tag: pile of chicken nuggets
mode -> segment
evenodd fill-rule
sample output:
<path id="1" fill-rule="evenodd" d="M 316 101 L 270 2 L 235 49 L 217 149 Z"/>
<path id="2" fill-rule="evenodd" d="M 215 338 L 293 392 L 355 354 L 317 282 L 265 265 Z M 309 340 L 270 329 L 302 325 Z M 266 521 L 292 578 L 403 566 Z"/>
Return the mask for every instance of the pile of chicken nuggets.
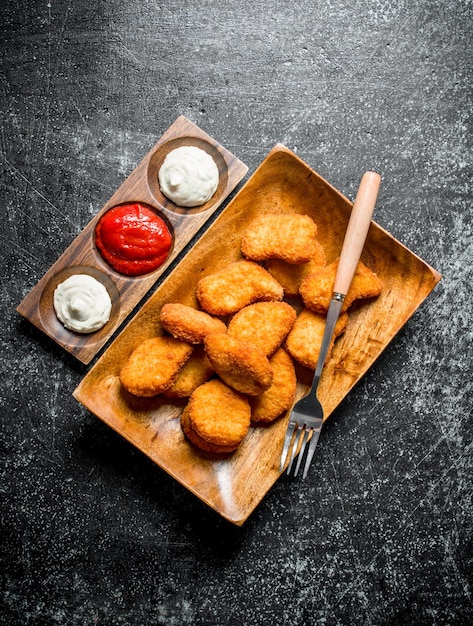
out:
<path id="1" fill-rule="evenodd" d="M 324 330 L 326 316 L 332 293 L 338 259 L 327 265 L 324 249 L 317 237 L 317 225 L 308 215 L 292 214 L 262 214 L 248 225 L 241 238 L 241 259 L 199 279 L 196 291 L 199 309 L 175 301 L 162 305 L 159 315 L 164 334 L 146 340 L 134 350 L 119 375 L 122 386 L 131 394 L 147 397 L 161 395 L 170 399 L 184 398 L 188 401 L 180 417 L 184 434 L 193 445 L 206 452 L 227 454 L 236 450 L 246 436 L 251 425 L 267 424 L 284 415 L 293 404 L 296 392 L 296 364 L 315 370 Z M 354 301 L 377 297 L 383 285 L 376 275 L 360 261 L 336 326 L 329 357 L 335 341 L 346 329 L 348 322 L 348 309 Z"/>

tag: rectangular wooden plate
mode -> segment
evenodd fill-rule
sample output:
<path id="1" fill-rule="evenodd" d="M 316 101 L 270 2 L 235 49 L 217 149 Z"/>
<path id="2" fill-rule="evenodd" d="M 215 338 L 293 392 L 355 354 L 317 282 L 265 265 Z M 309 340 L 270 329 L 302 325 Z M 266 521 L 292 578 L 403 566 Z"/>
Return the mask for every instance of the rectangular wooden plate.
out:
<path id="1" fill-rule="evenodd" d="M 282 213 L 297 212 L 310 215 L 318 225 L 318 239 L 324 245 L 328 263 L 338 257 L 353 204 L 283 145 L 277 145 L 211 226 L 106 351 L 74 391 L 74 397 L 92 412 L 147 455 L 163 469 L 226 519 L 237 525 L 243 524 L 279 476 L 279 462 L 288 415 L 267 427 L 254 427 L 236 452 L 224 460 L 214 461 L 199 453 L 184 437 L 180 425 L 180 415 L 185 402 L 172 402 L 157 398 L 131 400 L 122 390 L 118 375 L 133 349 L 146 338 L 162 333 L 159 323 L 159 310 L 165 302 L 179 302 L 196 306 L 195 288 L 199 279 L 241 258 L 240 243 L 244 229 L 258 214 L 272 212 Z M 326 416 L 330 415 L 350 390 L 360 379 L 438 282 L 440 275 L 373 221 L 361 259 L 383 280 L 384 288 L 379 298 L 352 311 L 347 331 L 337 343 L 332 356 L 323 373 L 319 389 Z M 308 382 L 300 378 L 298 396 Z"/>
<path id="2" fill-rule="evenodd" d="M 134 308 L 198 231 L 210 218 L 247 173 L 247 166 L 184 116 L 180 116 L 168 129 L 114 194 L 18 306 L 17 311 L 79 360 L 86 364 L 90 362 Z M 110 208 L 128 202 L 139 202 L 150 206 L 167 222 L 173 234 L 173 245 L 170 255 L 162 266 L 153 272 L 142 276 L 130 277 L 117 273 L 103 260 L 94 243 L 95 226 L 102 215 Z M 162 195 L 159 187 L 158 172 L 167 152 L 184 145 L 191 145 L 203 149 L 213 157 L 219 169 L 219 185 L 213 197 L 204 205 L 191 209 L 178 207 Z M 66 329 L 56 317 L 53 305 L 53 293 L 58 284 L 76 272 L 89 274 L 105 284 L 112 298 L 112 311 L 110 320 L 102 329 L 91 334 L 77 334 Z"/>

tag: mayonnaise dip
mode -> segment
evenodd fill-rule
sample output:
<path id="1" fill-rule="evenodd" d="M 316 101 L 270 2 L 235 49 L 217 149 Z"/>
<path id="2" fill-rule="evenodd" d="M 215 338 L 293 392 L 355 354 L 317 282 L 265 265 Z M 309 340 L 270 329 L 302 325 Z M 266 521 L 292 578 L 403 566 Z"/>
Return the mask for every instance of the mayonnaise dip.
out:
<path id="1" fill-rule="evenodd" d="M 182 146 L 168 153 L 159 171 L 158 176 L 159 183 L 162 193 L 178 206 L 189 207 L 199 206 L 207 202 L 213 195 L 218 187 L 219 179 L 218 167 L 212 157 L 205 151 L 194 146 Z"/>
<path id="2" fill-rule="evenodd" d="M 74 274 L 56 287 L 53 298 L 54 307 L 57 317 L 67 329 L 80 333 L 90 333 L 100 329 L 109 320 L 112 306 L 111 298 L 104 285 L 88 274 Z"/>

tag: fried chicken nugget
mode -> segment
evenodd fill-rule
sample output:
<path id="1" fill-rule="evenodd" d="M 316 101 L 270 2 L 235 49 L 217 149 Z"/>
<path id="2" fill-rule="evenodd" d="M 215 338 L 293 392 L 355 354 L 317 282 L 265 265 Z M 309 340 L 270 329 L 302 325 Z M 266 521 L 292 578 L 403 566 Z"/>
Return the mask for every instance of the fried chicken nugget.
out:
<path id="1" fill-rule="evenodd" d="M 160 320 L 163 328 L 176 338 L 192 344 L 198 344 L 203 343 L 205 336 L 211 332 L 226 332 L 226 326 L 224 322 L 211 316 L 207 313 L 186 305 L 178 303 L 167 303 L 161 308 L 160 315 Z"/>
<path id="2" fill-rule="evenodd" d="M 219 446 L 207 441 L 198 435 L 193 429 L 190 417 L 189 406 L 186 406 L 181 415 L 181 426 L 184 433 L 192 444 L 201 450 L 208 452 L 219 454 L 224 454 L 233 452 L 238 446 Z"/>
<path id="3" fill-rule="evenodd" d="M 193 444 L 204 450 L 211 452 L 230 452 L 236 449 L 248 433 L 251 420 L 251 410 L 248 400 L 242 395 L 232 389 L 219 379 L 214 379 L 198 387 L 193 393 L 181 417 L 181 422 L 184 432 Z"/>
<path id="4" fill-rule="evenodd" d="M 274 354 L 270 360 L 270 364 L 273 370 L 273 382 L 270 388 L 258 396 L 250 398 L 251 414 L 252 423 L 270 423 L 291 407 L 295 397 L 297 380 L 293 361 L 291 357 L 283 348 L 279 348 Z"/>
<path id="5" fill-rule="evenodd" d="M 285 346 L 292 357 L 305 367 L 315 370 L 322 342 L 326 320 L 325 314 L 316 313 L 306 308 L 304 308 L 300 313 L 291 331 L 286 339 Z M 327 359 L 330 357 L 336 338 L 340 336 L 345 330 L 348 323 L 348 314 L 343 312 L 340 316 L 336 324 L 331 344 L 327 353 Z"/>
<path id="6" fill-rule="evenodd" d="M 197 346 L 189 359 L 179 371 L 177 378 L 171 387 L 165 391 L 163 395 L 169 398 L 180 398 L 189 397 L 197 387 L 209 380 L 214 373 L 214 369 L 211 365 L 204 351 L 203 346 Z"/>
<path id="7" fill-rule="evenodd" d="M 119 378 L 122 385 L 128 392 L 136 396 L 149 397 L 162 393 L 170 387 L 176 379 L 180 370 L 190 357 L 193 349 L 191 345 L 171 337 L 160 336 L 144 340 L 132 353 L 119 374 Z"/>
<path id="8" fill-rule="evenodd" d="M 291 264 L 279 259 L 269 259 L 266 263 L 266 268 L 269 272 L 283 287 L 285 296 L 290 297 L 295 297 L 299 295 L 299 288 L 302 281 L 305 277 L 313 272 L 318 268 L 326 265 L 326 257 L 324 249 L 320 243 L 316 240 L 316 251 L 312 258 L 306 263 L 298 265 Z"/>
<path id="9" fill-rule="evenodd" d="M 197 296 L 201 306 L 207 312 L 213 315 L 224 315 L 231 314 L 256 301 L 281 301 L 284 294 L 282 286 L 262 267 L 253 261 L 239 260 L 212 274 L 202 278 L 197 284 Z"/>
<path id="10" fill-rule="evenodd" d="M 309 215 L 293 214 L 269 214 L 261 215 L 253 221 L 244 233 L 241 244 L 241 251 L 246 258 L 256 261 L 262 261 L 272 258 L 280 259 L 290 263 L 297 264 L 308 262 L 316 251 L 316 244 L 317 226 Z"/>
<path id="11" fill-rule="evenodd" d="M 252 396 L 260 394 L 272 385 L 273 373 L 267 357 L 261 349 L 253 345 L 238 340 L 225 333 L 212 333 L 206 337 L 204 343 L 206 352 L 210 362 L 221 379 L 229 386 L 239 392 Z"/>
<path id="12" fill-rule="evenodd" d="M 269 357 L 279 348 L 291 329 L 296 319 L 296 312 L 287 302 L 258 302 L 243 308 L 233 316 L 228 325 L 228 334 L 238 340 L 257 346 Z"/>
<path id="13" fill-rule="evenodd" d="M 305 306 L 309 308 L 315 312 L 324 313 L 328 311 L 333 289 L 333 285 L 338 265 L 338 259 L 331 264 L 323 268 L 318 269 L 302 280 L 299 291 Z M 342 312 L 347 310 L 355 300 L 376 297 L 381 293 L 382 287 L 382 283 L 378 276 L 367 267 L 360 261 L 358 265 L 348 292 L 345 297 L 342 307 Z"/>

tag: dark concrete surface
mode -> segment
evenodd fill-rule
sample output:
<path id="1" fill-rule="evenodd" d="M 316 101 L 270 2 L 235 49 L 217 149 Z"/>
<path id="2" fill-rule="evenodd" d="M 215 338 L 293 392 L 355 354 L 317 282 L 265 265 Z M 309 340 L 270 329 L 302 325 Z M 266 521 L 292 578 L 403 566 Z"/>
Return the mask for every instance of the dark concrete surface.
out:
<path id="1" fill-rule="evenodd" d="M 471 141 L 473 4 L 468 0 L 293 0 L 194 0 L 75 0 L 3 0 L 1 7 L 1 232 L 1 547 L 1 624 L 15 625 L 313 625 L 460 625 L 473 623 L 472 576 L 472 196 Z M 19 316 L 15 307 L 139 162 L 161 134 L 182 113 L 245 161 L 252 172 L 276 142 L 283 143 L 352 199 L 363 171 L 372 167 L 384 176 L 375 220 L 444 275 L 441 282 L 333 416 L 322 435 L 310 475 L 303 483 L 281 478 L 242 528 L 233 528 L 78 404 L 70 395 L 87 370 Z"/>

